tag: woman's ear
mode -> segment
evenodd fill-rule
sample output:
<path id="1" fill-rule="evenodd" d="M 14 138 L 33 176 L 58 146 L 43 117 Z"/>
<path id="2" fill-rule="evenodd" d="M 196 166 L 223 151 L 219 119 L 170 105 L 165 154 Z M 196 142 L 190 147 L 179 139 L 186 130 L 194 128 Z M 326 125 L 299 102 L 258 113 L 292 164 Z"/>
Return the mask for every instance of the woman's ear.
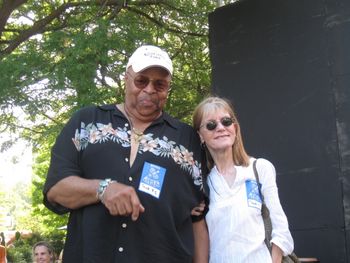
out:
<path id="1" fill-rule="evenodd" d="M 204 144 L 205 142 L 202 135 L 201 135 L 200 131 L 197 131 L 198 134 L 200 138 L 201 144 Z"/>

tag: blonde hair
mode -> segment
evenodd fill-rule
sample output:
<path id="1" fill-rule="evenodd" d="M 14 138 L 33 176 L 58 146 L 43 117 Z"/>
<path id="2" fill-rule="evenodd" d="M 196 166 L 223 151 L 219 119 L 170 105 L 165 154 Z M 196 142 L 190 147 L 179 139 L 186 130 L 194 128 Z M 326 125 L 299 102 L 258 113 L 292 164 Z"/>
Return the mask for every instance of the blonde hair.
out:
<path id="1" fill-rule="evenodd" d="M 236 138 L 234 143 L 232 147 L 233 159 L 235 165 L 245 166 L 249 166 L 249 156 L 246 152 L 244 147 L 239 123 L 232 104 L 227 99 L 214 96 L 210 96 L 201 101 L 194 110 L 193 115 L 192 121 L 194 129 L 198 131 L 202 122 L 204 116 L 209 113 L 221 109 L 227 111 L 233 120 L 236 126 Z M 208 149 L 205 148 L 207 159 L 207 165 L 210 170 L 214 165 L 214 161 Z"/>

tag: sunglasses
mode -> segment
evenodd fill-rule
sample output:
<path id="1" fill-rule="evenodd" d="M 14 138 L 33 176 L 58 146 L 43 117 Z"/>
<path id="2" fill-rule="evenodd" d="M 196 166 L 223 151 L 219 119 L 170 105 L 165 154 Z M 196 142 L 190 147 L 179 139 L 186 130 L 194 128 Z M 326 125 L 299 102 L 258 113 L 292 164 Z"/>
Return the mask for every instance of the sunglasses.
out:
<path id="1" fill-rule="evenodd" d="M 142 75 L 138 75 L 132 76 L 131 73 L 127 72 L 127 73 L 131 78 L 132 79 L 134 84 L 138 89 L 142 89 L 146 88 L 149 84 L 151 81 L 154 88 L 157 92 L 162 92 L 169 91 L 170 89 L 170 83 L 168 80 L 162 79 L 150 79 L 149 77 Z"/>
<path id="2" fill-rule="evenodd" d="M 201 125 L 199 128 L 199 129 L 205 126 L 207 130 L 212 131 L 216 129 L 218 125 L 218 122 L 214 120 L 211 120 L 206 123 Z M 224 127 L 228 127 L 232 125 L 234 121 L 233 120 L 231 117 L 223 117 L 220 121 L 220 122 Z"/>

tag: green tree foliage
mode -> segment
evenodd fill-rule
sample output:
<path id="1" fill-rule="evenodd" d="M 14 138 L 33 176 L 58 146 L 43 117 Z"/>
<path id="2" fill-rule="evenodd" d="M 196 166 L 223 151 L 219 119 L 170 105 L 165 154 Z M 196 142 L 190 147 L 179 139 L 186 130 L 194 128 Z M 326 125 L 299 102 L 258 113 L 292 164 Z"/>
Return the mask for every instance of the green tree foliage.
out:
<path id="1" fill-rule="evenodd" d="M 172 88 L 166 110 L 173 115 L 185 121 L 190 122 L 193 107 L 209 92 L 211 70 L 208 43 L 208 14 L 216 8 L 216 1 L 204 0 L 141 0 L 137 1 L 113 0 L 0 0 L 0 81 L 1 85 L 0 100 L 0 130 L 21 132 L 21 136 L 32 143 L 36 158 L 34 167 L 35 175 L 33 182 L 32 201 L 37 222 L 47 226 L 49 231 L 65 223 L 66 217 L 55 216 L 43 207 L 41 191 L 48 165 L 50 149 L 58 133 L 73 111 L 87 105 L 121 102 L 124 94 L 123 77 L 128 56 L 141 44 L 156 44 L 168 51 L 174 63 L 175 72 L 173 77 Z"/>

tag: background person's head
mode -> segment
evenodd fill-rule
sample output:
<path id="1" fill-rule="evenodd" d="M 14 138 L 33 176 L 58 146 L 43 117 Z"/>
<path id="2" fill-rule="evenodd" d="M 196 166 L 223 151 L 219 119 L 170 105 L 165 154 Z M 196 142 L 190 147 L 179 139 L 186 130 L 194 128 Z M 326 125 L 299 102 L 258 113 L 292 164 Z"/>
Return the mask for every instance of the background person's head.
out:
<path id="1" fill-rule="evenodd" d="M 32 251 L 33 249 L 33 261 L 36 263 L 49 263 L 54 262 L 54 252 L 52 247 L 49 243 L 44 241 L 41 241 L 34 244 Z"/>
<path id="2" fill-rule="evenodd" d="M 140 119 L 151 120 L 158 116 L 164 107 L 167 99 L 168 93 L 170 89 L 170 83 L 173 72 L 172 62 L 168 54 L 163 50 L 158 47 L 149 45 L 145 45 L 140 47 L 132 54 L 126 67 L 125 80 L 125 105 L 128 111 Z"/>

